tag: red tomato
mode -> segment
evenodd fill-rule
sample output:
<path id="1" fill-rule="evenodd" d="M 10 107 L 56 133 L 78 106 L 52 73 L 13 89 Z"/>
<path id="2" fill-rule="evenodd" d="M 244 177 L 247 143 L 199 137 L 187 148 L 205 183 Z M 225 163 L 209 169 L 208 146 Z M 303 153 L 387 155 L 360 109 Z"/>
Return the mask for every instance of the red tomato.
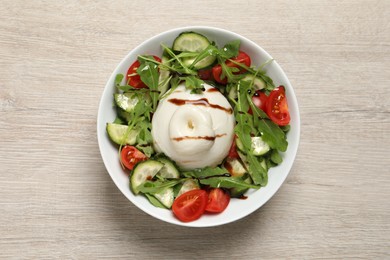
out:
<path id="1" fill-rule="evenodd" d="M 261 92 L 263 91 L 257 90 L 253 96 L 252 95 L 252 100 L 255 106 L 257 106 L 257 107 L 265 112 L 266 112 L 266 105 L 268 98 L 265 93 Z M 248 113 L 251 114 L 252 114 L 252 110 L 250 107 Z"/>
<path id="2" fill-rule="evenodd" d="M 281 126 L 283 126 L 288 125 L 290 121 L 290 117 L 287 100 L 285 93 L 285 89 L 284 86 L 279 86 L 279 87 L 272 90 L 268 98 L 268 100 L 266 106 L 266 112 L 267 114 L 273 122 Z"/>
<path id="3" fill-rule="evenodd" d="M 213 77 L 215 81 L 221 84 L 227 84 L 227 79 L 226 77 L 222 79 L 221 78 L 222 70 L 222 66 L 218 64 L 213 67 L 212 70 Z M 248 54 L 242 51 L 239 51 L 239 54 L 235 57 L 230 59 L 238 63 L 242 63 L 248 67 L 250 67 L 251 63 L 251 59 Z M 243 69 L 236 64 L 229 60 L 228 59 L 225 63 L 225 64 L 230 67 L 235 67 L 240 69 L 239 73 L 245 72 L 245 69 Z"/>
<path id="4" fill-rule="evenodd" d="M 228 158 L 230 158 L 234 159 L 239 158 L 239 156 L 237 152 L 236 142 L 235 139 L 236 141 L 236 136 L 234 136 L 232 144 L 228 154 Z"/>
<path id="5" fill-rule="evenodd" d="M 223 190 L 219 188 L 213 188 L 215 189 L 211 189 L 210 194 L 209 192 L 208 202 L 205 210 L 208 212 L 217 213 L 224 211 L 227 207 L 230 201 L 230 197 L 228 193 Z"/>
<path id="6" fill-rule="evenodd" d="M 123 147 L 121 151 L 121 161 L 127 169 L 132 170 L 137 163 L 144 160 L 149 159 L 143 153 L 133 146 L 132 146 L 127 145 Z"/>
<path id="7" fill-rule="evenodd" d="M 135 88 L 148 88 L 141 80 L 140 76 L 137 74 L 137 70 L 140 65 L 140 63 L 137 59 L 129 68 L 126 75 L 126 82 L 131 86 Z M 155 56 L 153 56 L 156 61 L 161 62 L 161 60 L 159 57 Z"/>
<path id="8" fill-rule="evenodd" d="M 250 67 L 251 63 L 251 59 L 249 55 L 246 53 L 242 51 L 239 51 L 239 53 L 236 57 L 232 58 L 232 60 L 238 63 L 241 63 L 247 66 L 248 67 Z M 229 60 L 225 63 L 230 67 L 239 67 L 240 69 L 240 73 L 245 72 L 245 69 L 242 68 L 232 62 L 232 61 Z"/>
<path id="9" fill-rule="evenodd" d="M 212 74 L 215 81 L 221 84 L 227 84 L 227 77 L 223 78 L 224 79 L 221 79 L 222 71 L 222 66 L 218 64 L 219 65 L 215 65 L 212 69 Z"/>
<path id="10" fill-rule="evenodd" d="M 202 69 L 198 71 L 198 76 L 201 78 L 199 79 L 205 80 L 209 80 L 213 79 L 212 73 L 212 69 Z"/>
<path id="11" fill-rule="evenodd" d="M 184 222 L 188 222 L 193 221 L 199 218 L 205 211 L 208 199 L 208 195 L 206 191 L 199 189 L 195 189 L 184 193 L 175 199 L 172 206 L 172 210 L 175 216 L 180 220 Z"/>

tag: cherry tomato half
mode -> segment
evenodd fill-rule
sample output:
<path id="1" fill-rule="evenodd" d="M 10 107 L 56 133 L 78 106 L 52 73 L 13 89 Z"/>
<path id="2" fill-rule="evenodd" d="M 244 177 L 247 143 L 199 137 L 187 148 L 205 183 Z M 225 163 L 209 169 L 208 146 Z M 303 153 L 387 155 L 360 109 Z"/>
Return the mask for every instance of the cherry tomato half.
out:
<path id="1" fill-rule="evenodd" d="M 138 89 L 141 88 L 148 88 L 142 81 L 140 76 L 137 74 L 137 70 L 140 65 L 140 63 L 137 59 L 129 68 L 126 75 L 126 82 L 131 86 Z M 155 56 L 153 56 L 156 61 L 161 62 L 161 60 L 159 57 Z"/>
<path id="2" fill-rule="evenodd" d="M 212 71 L 213 77 L 215 81 L 221 84 L 227 84 L 227 79 L 226 77 L 222 79 L 221 80 L 222 70 L 222 66 L 220 64 L 213 66 Z M 239 54 L 235 57 L 230 60 L 232 60 L 238 63 L 242 63 L 248 67 L 250 67 L 251 63 L 251 59 L 249 55 L 242 51 L 239 51 Z M 242 73 L 246 71 L 243 69 L 236 64 L 229 60 L 228 59 L 225 63 L 225 64 L 230 67 L 236 67 L 241 69 L 238 73 Z"/>
<path id="3" fill-rule="evenodd" d="M 258 91 L 257 90 L 253 96 L 252 95 L 252 100 L 255 106 L 257 106 L 257 107 L 265 112 L 266 112 L 266 105 L 268 98 L 265 93 L 259 90 Z M 251 114 L 252 114 L 252 110 L 250 107 L 248 113 Z"/>
<path id="4" fill-rule="evenodd" d="M 209 193 L 208 202 L 205 210 L 208 212 L 215 213 L 219 213 L 224 211 L 227 207 L 230 201 L 230 197 L 228 193 L 225 191 L 219 188 L 213 188 L 215 189 L 211 189 Z"/>
<path id="5" fill-rule="evenodd" d="M 268 98 L 266 106 L 266 112 L 267 114 L 273 122 L 281 126 L 284 126 L 289 124 L 290 120 L 290 115 L 288 107 L 287 99 L 285 94 L 285 90 L 284 86 L 279 86 L 279 87 L 272 90 Z"/>
<path id="6" fill-rule="evenodd" d="M 239 51 L 238 55 L 235 57 L 230 60 L 232 60 L 238 63 L 240 63 L 245 65 L 248 67 L 250 67 L 251 63 L 251 59 L 249 55 L 246 53 L 242 51 Z M 233 61 L 227 60 L 226 62 L 227 66 L 232 67 L 239 67 L 240 69 L 240 73 L 245 72 L 245 69 L 242 68 L 232 62 Z"/>
<path id="7" fill-rule="evenodd" d="M 194 189 L 196 190 L 191 190 L 182 194 L 173 201 L 172 210 L 175 216 L 180 220 L 184 222 L 188 222 L 193 221 L 199 218 L 205 211 L 208 199 L 208 195 L 206 191 L 199 189 Z"/>
<path id="8" fill-rule="evenodd" d="M 212 69 L 211 68 L 209 69 L 202 69 L 198 71 L 198 75 L 200 79 L 205 80 L 209 80 L 213 79 L 212 73 Z"/>
<path id="9" fill-rule="evenodd" d="M 146 155 L 143 154 L 143 153 L 133 146 L 131 146 L 127 145 L 123 147 L 121 151 L 121 161 L 126 168 L 130 170 L 132 170 L 137 163 L 145 160 L 148 159 Z"/>

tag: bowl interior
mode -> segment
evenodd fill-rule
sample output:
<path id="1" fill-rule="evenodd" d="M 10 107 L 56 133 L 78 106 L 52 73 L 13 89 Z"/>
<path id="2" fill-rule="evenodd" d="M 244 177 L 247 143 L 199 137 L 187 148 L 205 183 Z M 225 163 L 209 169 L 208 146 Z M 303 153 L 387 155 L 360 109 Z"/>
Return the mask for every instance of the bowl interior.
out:
<path id="1" fill-rule="evenodd" d="M 243 218 L 258 209 L 272 197 L 282 184 L 286 178 L 291 168 L 296 155 L 299 141 L 300 129 L 300 120 L 297 100 L 292 87 L 288 79 L 280 66 L 274 61 L 265 67 L 266 72 L 273 80 L 276 86 L 281 85 L 285 85 L 291 117 L 291 130 L 287 133 L 287 138 L 289 145 L 287 151 L 282 154 L 283 159 L 283 163 L 269 170 L 269 181 L 267 186 L 256 191 L 251 189 L 247 194 L 247 199 L 243 200 L 239 199 L 232 199 L 227 209 L 222 214 L 210 215 L 206 214 L 196 221 L 185 223 L 181 222 L 175 218 L 170 210 L 153 207 L 143 196 L 136 196 L 130 191 L 128 178 L 119 164 L 117 147 L 111 143 L 106 133 L 105 127 L 107 122 L 111 122 L 116 118 L 116 113 L 113 107 L 114 81 L 116 74 L 120 73 L 125 74 L 132 63 L 136 59 L 138 55 L 147 54 L 161 56 L 162 52 L 161 43 L 171 47 L 173 41 L 178 34 L 184 31 L 194 31 L 203 34 L 217 43 L 217 46 L 221 47 L 228 42 L 237 39 L 241 39 L 241 49 L 249 54 L 252 59 L 252 64 L 258 66 L 272 58 L 269 54 L 255 43 L 244 37 L 232 32 L 217 28 L 199 26 L 194 27 L 189 27 L 179 28 L 162 33 L 149 39 L 131 51 L 120 63 L 113 72 L 106 85 L 100 102 L 97 123 L 97 130 L 99 147 L 105 166 L 113 181 L 123 194 L 134 204 L 139 208 L 150 215 L 163 221 L 179 225 L 195 227 L 205 227 L 221 225 Z"/>

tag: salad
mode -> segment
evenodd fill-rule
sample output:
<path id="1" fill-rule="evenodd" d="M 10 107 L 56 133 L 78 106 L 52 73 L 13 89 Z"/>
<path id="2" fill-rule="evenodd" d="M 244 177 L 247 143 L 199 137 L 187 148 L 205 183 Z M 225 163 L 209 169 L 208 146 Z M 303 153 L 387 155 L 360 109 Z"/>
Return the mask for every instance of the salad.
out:
<path id="1" fill-rule="evenodd" d="M 221 48 L 205 36 L 196 32 L 183 32 L 176 37 L 171 47 L 161 43 L 162 57 L 146 54 L 139 55 L 129 68 L 126 75 L 116 74 L 114 102 L 118 117 L 112 122 L 107 122 L 106 129 L 109 137 L 118 148 L 118 158 L 124 170 L 129 174 L 130 188 L 135 195 L 145 196 L 154 206 L 172 210 L 173 214 L 180 220 L 184 222 L 194 221 L 207 212 L 213 214 L 223 212 L 228 206 L 231 199 L 245 199 L 245 193 L 250 189 L 259 189 L 267 185 L 269 169 L 281 163 L 283 159 L 280 152 L 285 152 L 288 146 L 286 134 L 289 130 L 290 115 L 284 86 L 275 86 L 271 78 L 265 73 L 265 68 L 272 60 L 257 67 L 251 64 L 251 57 L 241 49 L 239 40 L 228 42 Z"/>

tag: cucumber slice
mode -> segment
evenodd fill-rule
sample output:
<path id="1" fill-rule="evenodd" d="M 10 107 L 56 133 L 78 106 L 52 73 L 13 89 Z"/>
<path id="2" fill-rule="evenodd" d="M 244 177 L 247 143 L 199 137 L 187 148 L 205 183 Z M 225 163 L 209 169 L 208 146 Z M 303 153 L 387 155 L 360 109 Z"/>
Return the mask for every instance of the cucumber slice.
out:
<path id="1" fill-rule="evenodd" d="M 194 60 L 195 62 L 196 57 L 194 58 L 188 58 L 182 59 L 184 65 L 188 67 L 194 66 L 192 67 L 198 70 L 201 69 L 208 67 L 214 63 L 216 59 L 216 56 L 208 56 L 193 64 Z"/>
<path id="2" fill-rule="evenodd" d="M 119 145 L 123 144 L 134 145 L 136 142 L 136 138 L 139 132 L 138 130 L 132 129 L 127 135 L 126 139 L 124 139 L 126 134 L 128 130 L 128 126 L 119 124 L 111 123 L 107 123 L 106 128 L 107 133 L 111 140 L 117 144 Z"/>
<path id="3" fill-rule="evenodd" d="M 264 155 L 266 153 L 270 150 L 270 146 L 265 142 L 263 141 L 261 137 L 251 137 L 251 144 L 252 154 L 256 156 Z M 237 138 L 236 140 L 236 144 L 237 146 L 240 150 L 245 152 L 244 149 L 242 142 Z"/>
<path id="4" fill-rule="evenodd" d="M 128 93 L 118 94 L 114 94 L 114 99 L 117 106 L 123 110 L 127 112 L 129 112 L 133 110 L 136 105 L 139 101 L 139 97 L 135 93 L 127 92 Z"/>
<path id="5" fill-rule="evenodd" d="M 198 52 L 202 51 L 205 49 L 210 45 L 210 41 L 205 36 L 198 33 L 192 32 L 183 32 L 174 40 L 172 49 L 175 51 L 179 51 Z"/>
<path id="6" fill-rule="evenodd" d="M 145 161 L 138 163 L 134 169 L 130 178 L 130 182 L 132 191 L 136 194 L 138 195 L 139 191 L 137 188 L 146 181 L 152 179 L 164 165 L 161 163 L 155 160 L 150 159 Z"/>
<path id="7" fill-rule="evenodd" d="M 172 205 L 174 200 L 174 195 L 173 188 L 168 188 L 163 191 L 159 193 L 154 194 L 155 197 L 167 208 L 171 208 Z"/>
<path id="8" fill-rule="evenodd" d="M 242 165 L 238 159 L 231 158 L 227 158 L 224 164 L 224 166 L 229 172 L 232 176 L 237 177 L 242 177 L 247 171 L 243 165 Z"/>
<path id="9" fill-rule="evenodd" d="M 168 178 L 174 178 L 176 179 L 180 177 L 180 174 L 178 170 L 175 166 L 173 162 L 166 158 L 158 158 L 157 160 L 163 164 L 164 165 L 161 169 L 158 174 L 162 177 L 167 179 Z"/>
<path id="10" fill-rule="evenodd" d="M 252 137 L 252 146 L 253 154 L 257 156 L 263 155 L 269 151 L 270 151 L 270 147 L 266 142 L 265 143 L 261 137 Z"/>
<path id="11" fill-rule="evenodd" d="M 193 179 L 189 179 L 185 181 L 181 187 L 177 195 L 175 196 L 177 197 L 186 192 L 192 190 L 197 189 L 201 188 L 200 187 L 197 180 Z"/>
<path id="12" fill-rule="evenodd" d="M 246 81 L 253 82 L 253 86 L 255 90 L 260 90 L 265 88 L 266 86 L 266 84 L 262 79 L 251 74 L 248 74 L 241 80 Z"/>
<path id="13" fill-rule="evenodd" d="M 161 97 L 164 93 L 165 94 L 169 87 L 169 81 L 170 71 L 166 67 L 160 66 L 160 71 L 159 78 L 158 89 L 160 92 L 159 96 Z M 161 63 L 166 65 L 169 66 L 170 66 L 169 58 L 165 56 L 162 56 Z"/>
<path id="14" fill-rule="evenodd" d="M 175 40 L 173 44 L 173 51 L 190 52 L 200 52 L 206 49 L 211 43 L 205 36 L 197 33 L 191 32 L 184 32 L 179 35 Z M 210 55 L 200 60 L 194 64 L 196 57 L 186 58 L 182 58 L 183 64 L 188 67 L 192 67 L 196 69 L 200 69 L 205 68 L 213 64 L 216 60 L 216 56 Z"/>

